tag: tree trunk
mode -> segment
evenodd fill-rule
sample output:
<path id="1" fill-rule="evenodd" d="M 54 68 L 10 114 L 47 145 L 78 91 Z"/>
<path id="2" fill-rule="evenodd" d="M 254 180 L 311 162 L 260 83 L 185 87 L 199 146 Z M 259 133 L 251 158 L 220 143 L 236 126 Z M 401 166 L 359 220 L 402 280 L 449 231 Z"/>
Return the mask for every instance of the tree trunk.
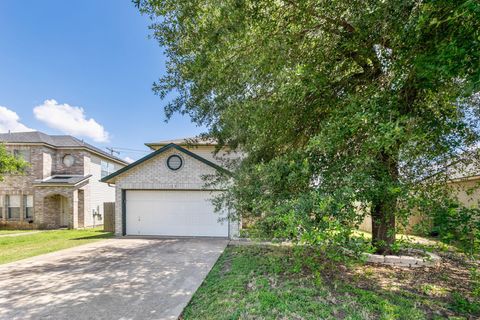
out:
<path id="1" fill-rule="evenodd" d="M 382 165 L 382 172 L 381 177 L 388 176 L 389 183 L 385 186 L 384 193 L 380 198 L 375 199 L 372 203 L 371 213 L 372 223 L 372 244 L 376 249 L 376 253 L 381 254 L 386 254 L 391 253 L 392 246 L 395 241 L 395 217 L 397 202 L 397 195 L 388 193 L 387 190 L 387 186 L 394 186 L 399 184 L 398 164 L 395 157 L 382 152 L 380 156 L 380 162 Z"/>
<path id="2" fill-rule="evenodd" d="M 372 244 L 376 249 L 376 253 L 381 254 L 386 254 L 391 253 L 391 248 L 395 241 L 395 219 L 396 199 L 390 199 L 386 201 L 381 201 L 372 204 L 371 214 L 372 222 Z"/>

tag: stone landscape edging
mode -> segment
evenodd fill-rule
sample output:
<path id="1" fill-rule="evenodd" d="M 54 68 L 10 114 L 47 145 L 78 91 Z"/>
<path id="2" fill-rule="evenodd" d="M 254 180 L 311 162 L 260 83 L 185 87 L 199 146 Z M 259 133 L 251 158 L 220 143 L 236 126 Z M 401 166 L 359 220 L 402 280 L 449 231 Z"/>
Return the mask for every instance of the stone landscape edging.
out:
<path id="1" fill-rule="evenodd" d="M 397 256 L 393 255 L 380 255 L 376 254 L 364 253 L 362 255 L 366 260 L 366 262 L 372 263 L 376 263 L 390 266 L 401 267 L 417 268 L 422 267 L 433 267 L 438 265 L 441 261 L 441 257 L 436 254 L 430 252 L 419 250 L 413 249 L 408 250 L 412 253 L 419 253 L 427 255 L 426 257 L 418 257 L 406 255 Z"/>
<path id="2" fill-rule="evenodd" d="M 374 263 L 397 267 L 419 268 L 422 267 L 433 267 L 439 265 L 441 258 L 439 255 L 429 252 L 416 249 L 409 249 L 408 252 L 426 255 L 426 257 L 418 257 L 407 255 L 402 255 L 398 256 L 394 255 L 383 255 L 367 253 L 365 252 L 361 254 L 367 263 Z M 248 238 L 237 238 L 237 239 L 229 241 L 229 245 L 238 246 L 260 245 L 267 246 L 271 245 L 276 246 L 291 246 L 292 242 L 282 242 L 276 243 L 269 241 L 253 241 Z M 345 250 L 347 254 L 353 254 L 349 250 Z"/>

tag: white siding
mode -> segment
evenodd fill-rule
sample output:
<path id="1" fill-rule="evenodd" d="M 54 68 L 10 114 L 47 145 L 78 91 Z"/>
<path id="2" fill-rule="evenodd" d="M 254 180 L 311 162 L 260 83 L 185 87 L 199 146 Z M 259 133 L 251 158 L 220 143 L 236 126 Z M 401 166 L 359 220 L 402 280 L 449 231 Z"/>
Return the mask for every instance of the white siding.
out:
<path id="1" fill-rule="evenodd" d="M 88 204 L 85 208 L 85 227 L 90 227 L 94 225 L 103 225 L 103 202 L 115 202 L 115 189 L 114 187 L 100 181 L 101 177 L 101 163 L 102 159 L 92 155 L 89 167 L 89 172 L 92 176 L 88 185 L 88 190 L 86 190 L 85 198 L 87 199 Z M 93 215 L 94 210 L 99 212 L 102 218 L 94 220 Z M 122 166 L 114 162 L 115 167 L 115 171 L 121 168 Z"/>
<path id="2" fill-rule="evenodd" d="M 231 160 L 241 158 L 242 154 L 238 152 L 228 152 L 228 150 L 224 148 L 220 150 L 217 154 L 214 154 L 215 150 L 215 146 L 191 146 L 193 147 L 182 146 L 186 149 L 214 163 L 223 167 L 227 167 L 226 164 Z"/>

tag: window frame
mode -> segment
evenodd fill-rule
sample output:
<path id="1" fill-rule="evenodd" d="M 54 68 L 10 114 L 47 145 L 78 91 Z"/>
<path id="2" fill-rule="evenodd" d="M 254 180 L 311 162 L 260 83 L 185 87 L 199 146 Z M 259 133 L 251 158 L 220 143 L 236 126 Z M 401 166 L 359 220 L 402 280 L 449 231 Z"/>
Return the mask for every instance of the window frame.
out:
<path id="1" fill-rule="evenodd" d="M 23 218 L 26 220 L 33 220 L 34 218 L 34 199 L 33 195 L 27 194 L 29 195 L 23 195 Z M 28 199 L 30 198 L 31 200 L 31 206 L 28 206 L 29 202 Z"/>
<path id="2" fill-rule="evenodd" d="M 101 178 L 103 178 L 115 172 L 115 167 L 113 163 L 108 161 L 101 160 Z"/>
<path id="3" fill-rule="evenodd" d="M 5 195 L 1 195 L 0 193 L 0 220 L 2 220 L 6 218 L 5 216 L 4 218 L 5 204 L 4 198 L 5 200 Z"/>
<path id="4" fill-rule="evenodd" d="M 30 148 L 24 148 L 18 149 L 14 148 L 13 150 L 13 154 L 15 158 L 19 159 L 23 159 L 25 161 L 30 163 L 31 159 L 31 152 Z"/>
<path id="5" fill-rule="evenodd" d="M 5 198 L 6 218 L 8 220 L 13 221 L 17 221 L 21 219 L 22 211 L 21 209 L 22 205 L 22 199 L 21 195 L 6 195 Z M 19 206 L 14 206 L 16 207 L 11 206 L 11 197 L 18 197 Z M 12 210 L 13 209 L 18 209 L 17 217 L 13 217 Z"/>
<path id="6" fill-rule="evenodd" d="M 166 163 L 168 168 L 173 171 L 177 171 L 181 169 L 182 168 L 184 163 L 183 159 L 180 155 L 176 154 L 172 154 L 174 155 L 171 155 L 167 158 Z M 178 159 L 179 163 L 179 166 L 177 167 L 173 167 L 171 163 L 169 162 L 173 159 Z"/>

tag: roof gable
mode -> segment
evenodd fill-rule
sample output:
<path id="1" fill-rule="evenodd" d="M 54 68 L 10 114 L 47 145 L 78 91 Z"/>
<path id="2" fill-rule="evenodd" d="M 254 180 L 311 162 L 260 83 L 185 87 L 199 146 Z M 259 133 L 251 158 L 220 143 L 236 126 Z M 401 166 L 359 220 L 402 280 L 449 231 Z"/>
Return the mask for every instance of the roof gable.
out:
<path id="1" fill-rule="evenodd" d="M 199 155 L 184 148 L 174 143 L 171 143 L 159 149 L 158 149 L 144 157 L 113 173 L 101 179 L 102 182 L 108 182 L 112 179 L 121 174 L 126 172 L 139 165 L 167 151 L 173 148 L 211 167 L 219 171 L 227 174 L 231 174 L 231 172 L 224 168 L 204 158 Z"/>

